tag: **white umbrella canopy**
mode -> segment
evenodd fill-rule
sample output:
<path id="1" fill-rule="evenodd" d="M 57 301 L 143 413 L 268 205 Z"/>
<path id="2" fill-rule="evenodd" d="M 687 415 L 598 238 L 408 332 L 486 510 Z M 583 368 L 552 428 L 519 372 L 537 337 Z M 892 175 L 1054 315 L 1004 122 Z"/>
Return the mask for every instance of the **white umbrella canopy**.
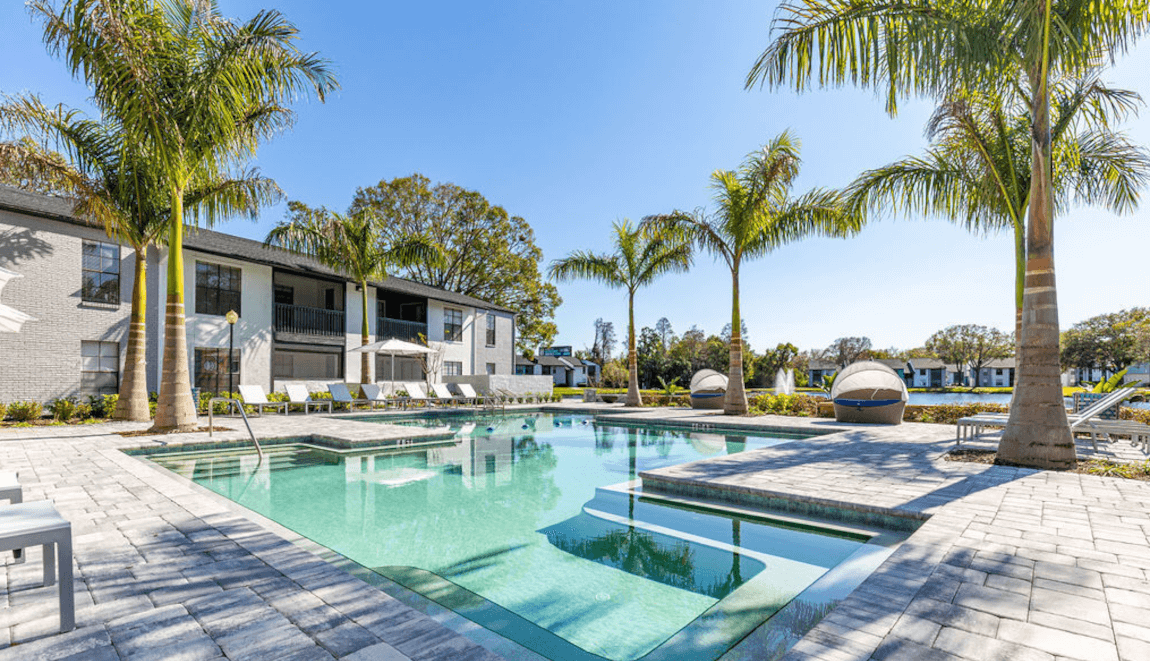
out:
<path id="1" fill-rule="evenodd" d="M 36 321 L 33 317 L 0 303 L 0 332 L 6 332 L 19 333 L 24 322 L 31 321 Z M 15 278 L 22 277 L 22 275 L 4 268 L 0 268 L 0 291 L 9 280 Z"/>
<path id="2" fill-rule="evenodd" d="M 416 356 L 436 353 L 436 350 L 420 345 L 393 338 L 365 345 L 349 350 L 357 353 L 369 352 L 392 356 L 391 367 L 391 381 L 394 382 L 395 361 L 394 356 Z"/>

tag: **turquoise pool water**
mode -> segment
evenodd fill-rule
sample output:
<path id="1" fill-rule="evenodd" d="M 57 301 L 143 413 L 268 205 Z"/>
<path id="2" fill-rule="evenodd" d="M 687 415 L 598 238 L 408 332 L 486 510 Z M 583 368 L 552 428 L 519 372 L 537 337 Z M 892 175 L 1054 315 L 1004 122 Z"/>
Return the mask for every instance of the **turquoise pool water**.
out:
<path id="1" fill-rule="evenodd" d="M 714 659 L 867 542 L 867 535 L 701 509 L 609 487 L 635 478 L 640 471 L 782 443 L 795 438 L 734 435 L 596 425 L 589 416 L 534 414 L 465 419 L 408 420 L 408 425 L 453 426 L 456 439 L 426 446 L 348 453 L 301 445 L 272 447 L 261 464 L 252 453 L 155 454 L 150 459 L 484 625 L 550 658 L 628 661 L 646 656 L 682 657 L 683 644 L 692 650 L 689 658 Z"/>

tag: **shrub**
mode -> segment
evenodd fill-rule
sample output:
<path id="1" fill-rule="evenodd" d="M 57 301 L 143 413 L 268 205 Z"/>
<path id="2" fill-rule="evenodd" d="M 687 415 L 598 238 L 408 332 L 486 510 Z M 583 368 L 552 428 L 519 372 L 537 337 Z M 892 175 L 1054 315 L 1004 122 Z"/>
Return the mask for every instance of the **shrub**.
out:
<path id="1" fill-rule="evenodd" d="M 109 394 L 107 395 L 97 395 L 89 396 L 88 403 L 92 417 L 97 418 L 106 418 L 111 417 L 115 410 L 118 400 L 118 394 Z"/>
<path id="2" fill-rule="evenodd" d="M 998 413 L 1005 413 L 1009 412 L 1009 407 L 1004 405 L 985 403 L 974 403 L 970 404 L 945 404 L 926 406 L 908 406 L 903 417 L 904 421 L 943 424 L 956 424 L 959 419 L 985 412 Z"/>
<path id="3" fill-rule="evenodd" d="M 826 399 L 799 393 L 793 394 L 764 394 L 751 399 L 749 413 L 753 415 L 762 415 L 767 414 L 802 417 L 818 417 L 818 404 Z"/>
<path id="4" fill-rule="evenodd" d="M 1133 408 L 1127 407 L 1122 407 L 1119 411 L 1119 417 L 1120 419 L 1137 421 L 1146 424 L 1150 425 L 1150 409 Z"/>
<path id="5" fill-rule="evenodd" d="M 89 404 L 77 404 L 75 413 L 75 417 L 81 422 L 94 421 L 93 417 L 92 406 Z"/>
<path id="6" fill-rule="evenodd" d="M 49 403 L 47 408 L 53 420 L 61 422 L 66 422 L 76 416 L 77 403 L 74 397 L 57 398 Z"/>
<path id="7" fill-rule="evenodd" d="M 0 421 L 1 421 L 5 418 L 7 406 L 3 403 L 0 403 Z"/>
<path id="8" fill-rule="evenodd" d="M 37 402 L 27 401 L 17 401 L 8 405 L 7 410 L 8 418 L 15 422 L 30 422 L 38 420 L 43 416 L 43 408 L 41 404 Z"/>

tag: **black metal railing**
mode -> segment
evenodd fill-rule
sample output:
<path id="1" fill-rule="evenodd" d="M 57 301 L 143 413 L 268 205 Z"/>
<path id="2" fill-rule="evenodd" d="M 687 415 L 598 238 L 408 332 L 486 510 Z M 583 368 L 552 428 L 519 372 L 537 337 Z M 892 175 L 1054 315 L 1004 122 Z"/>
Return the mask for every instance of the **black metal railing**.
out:
<path id="1" fill-rule="evenodd" d="M 377 317 L 377 340 L 384 340 L 393 338 L 408 341 L 418 341 L 420 334 L 427 336 L 427 322 L 415 322 L 382 317 Z"/>
<path id="2" fill-rule="evenodd" d="M 283 304 L 275 304 L 275 331 L 282 332 L 311 335 L 330 336 L 339 336 L 346 334 L 345 317 L 344 310 L 331 310 Z"/>

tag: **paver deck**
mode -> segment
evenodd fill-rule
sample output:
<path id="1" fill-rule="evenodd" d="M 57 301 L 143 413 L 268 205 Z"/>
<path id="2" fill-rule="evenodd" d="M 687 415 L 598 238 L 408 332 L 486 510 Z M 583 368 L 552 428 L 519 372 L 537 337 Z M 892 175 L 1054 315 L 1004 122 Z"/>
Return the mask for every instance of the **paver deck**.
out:
<path id="1" fill-rule="evenodd" d="M 610 415 L 740 427 L 809 427 L 838 433 L 646 473 L 645 488 L 703 485 L 713 493 L 778 495 L 930 518 L 859 588 L 790 651 L 787 659 L 1150 659 L 1150 483 L 942 461 L 940 457 L 954 442 L 954 427 L 908 424 L 895 428 L 840 426 L 830 421 L 789 418 L 732 418 L 665 409 L 624 414 L 613 408 Z M 0 648 L 0 659 L 232 659 L 474 659 L 531 658 L 455 616 L 420 611 L 324 561 L 285 530 L 213 494 L 119 450 L 153 444 L 207 441 L 207 434 L 126 438 L 111 432 L 144 426 L 113 423 L 91 426 L 0 429 L 0 467 L 20 471 L 27 500 L 50 498 L 75 527 L 77 630 L 57 635 L 56 589 L 38 587 L 39 549 L 31 549 L 25 565 L 5 564 L 0 576 Z M 315 416 L 268 416 L 252 421 L 260 438 L 321 434 L 351 443 L 412 436 L 418 430 Z M 754 633 L 723 659 L 755 659 Z M 1100 444 L 1102 452 L 1137 457 L 1121 447 Z M 215 437 L 240 441 L 246 434 L 234 430 Z M 216 423 L 242 430 L 242 423 L 231 418 Z"/>
<path id="2" fill-rule="evenodd" d="M 705 487 L 732 494 L 782 494 L 818 502 L 833 501 L 845 507 L 881 508 L 930 517 L 881 567 L 783 657 L 789 661 L 808 659 L 1008 659 L 1150 660 L 1150 482 L 945 461 L 940 456 L 955 443 L 953 426 L 906 424 L 896 427 L 865 428 L 643 473 L 644 488 Z M 832 422 L 760 417 L 754 423 L 832 429 Z M 1105 456 L 1142 457 L 1123 443 L 1098 445 Z M 724 658 L 754 658 L 754 635 Z M 1079 441 L 1079 455 L 1091 456 L 1090 441 Z M 685 420 L 704 420 L 693 414 L 678 414 Z"/>

